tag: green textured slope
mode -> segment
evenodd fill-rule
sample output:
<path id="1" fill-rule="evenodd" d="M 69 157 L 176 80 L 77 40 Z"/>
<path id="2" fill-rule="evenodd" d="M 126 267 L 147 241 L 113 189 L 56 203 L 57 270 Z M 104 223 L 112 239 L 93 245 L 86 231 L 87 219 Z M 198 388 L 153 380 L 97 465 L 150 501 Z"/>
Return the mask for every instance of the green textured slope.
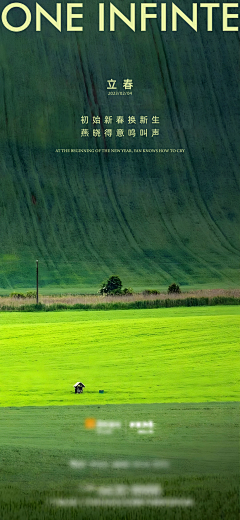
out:
<path id="1" fill-rule="evenodd" d="M 137 28 L 134 34 L 121 20 L 116 20 L 116 32 L 98 32 L 98 2 L 84 3 L 83 32 L 66 32 L 66 6 L 62 2 L 62 33 L 58 32 L 48 21 L 42 19 L 42 32 L 35 32 L 35 3 L 26 2 L 32 12 L 32 23 L 25 31 L 14 34 L 1 25 L 0 52 L 1 72 L 0 95 L 0 144 L 1 148 L 0 207 L 0 288 L 7 290 L 35 285 L 34 260 L 40 260 L 42 286 L 67 286 L 95 290 L 106 276 L 115 273 L 134 288 L 150 286 L 167 286 L 171 281 L 190 286 L 203 285 L 225 287 L 239 285 L 239 105 L 239 87 L 236 72 L 239 62 L 239 44 L 236 32 L 223 33 L 221 29 L 221 10 L 216 9 L 213 33 L 207 33 L 205 9 L 199 10 L 198 33 L 179 19 L 177 33 L 172 32 L 169 24 L 166 33 L 160 32 L 160 19 L 147 21 L 147 32 L 139 31 L 140 2 L 136 2 Z M 62 148 L 93 149 L 184 149 L 185 153 L 85 153 L 63 153 L 55 151 Z M 124 78 L 131 78 L 133 82 L 132 96 L 108 96 L 107 79 L 116 79 L 119 92 Z M 19 26 L 24 20 L 23 13 L 17 9 L 9 12 L 8 21 Z M 113 137 L 104 136 L 104 130 L 110 126 L 103 123 L 105 115 L 113 115 Z M 92 116 L 101 116 L 100 137 L 93 137 Z M 148 116 L 148 136 L 139 136 L 141 115 Z M 151 137 L 153 115 L 159 116 L 159 136 Z M 55 4 L 40 2 L 51 15 L 55 17 Z M 129 4 L 114 2 L 129 18 Z M 182 1 L 181 9 L 191 16 L 191 3 Z M 124 128 L 125 137 L 115 137 L 118 127 Z M 124 124 L 119 126 L 116 122 L 117 115 L 124 115 Z M 137 124 L 128 125 L 128 116 L 136 116 Z M 136 137 L 127 136 L 128 129 L 135 127 Z M 89 128 L 89 137 L 81 137 L 82 128 Z M 86 126 L 81 121 L 82 114 L 90 118 Z M 108 21 L 106 1 L 106 29 Z"/>

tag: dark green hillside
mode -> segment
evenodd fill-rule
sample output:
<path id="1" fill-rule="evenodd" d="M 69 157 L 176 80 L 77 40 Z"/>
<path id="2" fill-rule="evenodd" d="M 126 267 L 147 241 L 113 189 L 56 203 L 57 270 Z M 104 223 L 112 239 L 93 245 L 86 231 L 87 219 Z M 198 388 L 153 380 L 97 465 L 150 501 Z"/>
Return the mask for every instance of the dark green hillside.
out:
<path id="1" fill-rule="evenodd" d="M 140 2 L 136 2 L 136 33 L 132 32 L 121 20 L 116 19 L 116 32 L 110 32 L 106 1 L 106 32 L 98 32 L 98 1 L 84 2 L 82 21 L 83 32 L 66 32 L 66 4 L 62 1 L 62 33 L 43 18 L 41 32 L 35 32 L 35 2 L 24 2 L 32 10 L 32 22 L 24 32 L 9 32 L 0 21 L 0 145 L 1 149 L 0 206 L 0 289 L 9 291 L 13 288 L 32 287 L 35 282 L 35 258 L 40 261 L 42 287 L 67 286 L 80 290 L 96 290 L 104 278 L 115 273 L 121 277 L 125 286 L 140 287 L 168 286 L 172 281 L 188 286 L 231 287 L 239 285 L 240 236 L 239 199 L 239 86 L 236 72 L 239 64 L 239 44 L 236 32 L 222 32 L 221 9 L 215 9 L 213 32 L 206 31 L 206 9 L 199 9 L 197 33 L 179 19 L 177 32 L 171 32 L 171 3 L 167 4 L 168 13 L 167 32 L 160 32 L 159 8 L 158 19 L 148 20 L 146 33 L 139 30 Z M 107 80 L 115 79 L 119 92 L 125 92 L 122 83 L 125 78 L 133 79 L 132 95 L 108 96 Z M 24 21 L 23 13 L 17 8 L 9 13 L 8 20 L 13 25 L 21 25 Z M 129 18 L 129 3 L 117 1 L 113 3 Z M 55 4 L 42 0 L 40 4 L 55 18 Z M 177 4 L 190 18 L 192 4 L 186 1 Z M 97 153 L 96 149 L 132 149 L 132 152 Z M 59 149 L 91 149 L 90 153 L 58 152 Z M 142 152 L 134 153 L 134 149 L 169 149 L 168 152 Z M 92 116 L 101 116 L 101 124 L 92 125 Z M 124 131 L 125 137 L 117 137 L 115 131 L 121 127 Z M 113 124 L 104 124 L 104 117 L 113 116 Z M 104 136 L 104 129 L 113 129 L 113 137 Z M 139 123 L 140 115 L 149 117 L 145 125 Z M 81 129 L 89 129 L 89 137 L 81 137 Z M 129 129 L 136 129 L 136 137 L 126 135 Z M 136 123 L 128 124 L 128 116 L 136 116 Z M 89 116 L 88 124 L 81 123 L 81 116 Z M 93 129 L 100 129 L 100 137 L 93 137 Z M 124 116 L 124 123 L 118 124 L 115 117 Z M 183 153 L 171 153 L 170 149 L 185 149 Z M 152 124 L 152 116 L 159 116 L 159 123 Z M 140 129 L 148 130 L 148 135 L 139 136 Z M 152 136 L 152 129 L 159 129 L 159 135 Z M 229 25 L 234 25 L 237 20 L 229 20 Z M 1 10 L 9 2 L 3 1 Z"/>

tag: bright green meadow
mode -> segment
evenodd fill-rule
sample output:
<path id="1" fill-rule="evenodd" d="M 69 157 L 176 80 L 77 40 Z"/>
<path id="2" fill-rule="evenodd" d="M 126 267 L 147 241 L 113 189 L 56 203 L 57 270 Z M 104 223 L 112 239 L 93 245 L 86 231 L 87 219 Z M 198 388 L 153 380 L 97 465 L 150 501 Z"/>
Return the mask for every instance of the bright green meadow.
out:
<path id="1" fill-rule="evenodd" d="M 238 520 L 239 422 L 239 405 L 237 401 L 239 314 L 238 306 L 202 307 L 108 311 L 68 311 L 32 313 L 5 312 L 0 314 L 0 367 L 1 373 L 0 444 L 0 520 Z M 127 488 L 127 498 L 135 485 L 161 485 L 163 499 L 190 499 L 192 506 L 153 506 L 154 497 L 145 496 L 145 503 L 141 507 L 117 505 L 117 500 L 124 501 L 121 490 Z M 117 422 L 120 426 L 109 435 L 99 434 L 96 427 L 89 431 L 84 425 L 86 418 L 93 418 L 97 421 Z M 110 487 L 114 505 L 86 506 L 84 501 L 93 500 Z M 130 424 L 153 422 L 152 434 L 139 435 L 138 430 Z M 86 386 L 82 395 L 74 395 L 73 383 L 81 379 Z M 129 465 L 120 469 L 114 468 L 115 461 Z M 168 465 L 157 469 L 154 465 L 158 460 Z M 79 469 L 71 465 L 71 460 L 84 465 Z M 78 504 L 70 506 L 68 500 Z"/>
<path id="2" fill-rule="evenodd" d="M 136 2 L 136 32 L 120 19 L 116 20 L 116 31 L 109 31 L 109 5 L 105 5 L 105 32 L 98 30 L 99 1 L 84 2 L 83 13 L 83 31 L 66 31 L 66 0 L 62 5 L 62 32 L 43 18 L 41 31 L 35 31 L 35 2 L 26 2 L 32 14 L 32 22 L 27 29 L 15 33 L 0 24 L 0 53 L 1 63 L 0 108 L 1 183 L 0 196 L 0 296 L 36 288 L 36 258 L 39 262 L 39 289 L 41 294 L 97 293 L 103 281 L 115 274 L 134 292 L 155 288 L 164 292 L 175 281 L 185 293 L 194 289 L 235 289 L 239 287 L 240 229 L 239 196 L 239 83 L 236 68 L 239 61 L 239 42 L 230 19 L 228 32 L 222 31 L 222 8 L 215 9 L 213 32 L 207 30 L 205 9 L 198 11 L 198 32 L 178 17 L 178 31 L 171 30 L 171 2 L 167 3 L 167 31 L 161 31 L 161 16 L 147 22 L 147 31 L 140 31 L 141 2 Z M 239 305 L 94 311 L 69 310 L 52 312 L 0 312 L 0 520 L 239 520 Z M 156 497 L 142 494 L 145 501 L 142 506 L 86 506 L 84 501 L 105 492 L 116 502 L 129 497 L 133 485 L 161 485 L 160 498 L 192 499 L 191 507 L 158 507 L 150 501 Z M 115 78 L 119 93 L 124 78 L 133 78 L 133 88 L 130 96 L 108 96 L 107 79 Z M 111 435 L 85 428 L 85 418 L 121 424 Z M 18 27 L 25 14 L 14 8 L 9 13 L 9 23 Z M 136 117 L 136 137 L 128 136 L 128 115 Z M 55 3 L 41 0 L 41 7 L 56 19 Z M 101 116 L 100 137 L 93 134 L 92 116 Z M 112 115 L 112 137 L 105 135 L 104 117 Z M 136 424 L 153 423 L 151 433 L 138 434 Z M 129 5 L 117 0 L 116 7 L 129 19 Z M 152 116 L 159 116 L 159 135 L 152 135 Z M 80 380 L 86 385 L 83 394 L 75 395 L 73 385 Z M 117 137 L 119 115 L 124 117 L 124 137 Z M 77 501 L 77 506 L 52 504 L 55 499 Z M 89 136 L 83 136 L 82 116 L 88 117 Z M 180 7 L 191 18 L 189 2 L 182 0 Z M 160 460 L 170 464 L 157 470 L 154 464 Z M 91 150 L 95 153 L 68 152 L 67 149 Z M 149 118 L 146 127 L 140 124 L 140 115 Z M 109 152 L 105 150 L 131 149 L 131 153 Z M 70 465 L 71 459 L 83 464 L 82 469 Z"/>
<path id="3" fill-rule="evenodd" d="M 182 402 L 235 401 L 239 398 L 237 386 L 239 367 L 238 343 L 239 335 L 239 308 L 234 306 L 217 307 L 133 310 L 121 311 L 70 311 L 42 313 L 4 313 L 0 314 L 1 333 L 0 340 L 1 402 L 1 406 L 36 406 L 85 404 Z M 74 395 L 73 383 L 82 380 L 86 387 L 82 395 Z M 103 389 L 105 394 L 99 394 L 99 389 Z"/>

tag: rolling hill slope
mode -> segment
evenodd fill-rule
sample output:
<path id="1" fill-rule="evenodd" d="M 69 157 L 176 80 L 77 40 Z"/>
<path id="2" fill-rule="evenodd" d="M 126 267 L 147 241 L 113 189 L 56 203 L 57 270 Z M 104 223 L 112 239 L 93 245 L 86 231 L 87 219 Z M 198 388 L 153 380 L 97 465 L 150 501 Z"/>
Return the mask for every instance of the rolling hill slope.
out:
<path id="1" fill-rule="evenodd" d="M 121 20 L 116 20 L 116 32 L 99 32 L 97 23 L 98 3 L 94 0 L 90 5 L 84 4 L 84 32 L 66 32 L 65 2 L 62 3 L 62 33 L 58 32 L 47 20 L 42 19 L 42 32 L 35 32 L 35 3 L 25 2 L 32 11 L 32 22 L 24 32 L 12 33 L 1 24 L 0 53 L 1 68 L 0 107 L 1 184 L 0 195 L 0 289 L 7 291 L 17 288 L 33 287 L 35 283 L 35 258 L 40 259 L 41 287 L 46 289 L 74 287 L 84 291 L 96 290 L 104 278 L 115 273 L 122 278 L 124 285 L 135 288 L 168 286 L 173 280 L 184 286 L 232 287 L 239 286 L 240 243 L 239 238 L 239 89 L 236 72 L 239 61 L 239 43 L 235 32 L 224 33 L 221 29 L 221 12 L 216 9 L 214 32 L 207 32 L 205 16 L 200 12 L 197 34 L 182 20 L 178 19 L 178 32 L 160 32 L 160 20 L 147 20 L 147 32 L 132 32 Z M 133 84 L 131 95 L 108 96 L 107 81 L 115 78 L 120 92 L 124 78 L 132 78 Z M 18 26 L 24 22 L 23 12 L 16 8 L 8 14 L 9 22 Z M 116 137 L 118 115 L 124 116 L 124 137 Z M 112 137 L 107 137 L 104 132 L 110 125 L 103 122 L 106 115 L 113 115 Z M 139 136 L 142 127 L 138 119 L 143 115 L 149 118 L 143 128 L 148 130 L 148 135 Z M 56 9 L 44 0 L 41 4 L 54 18 Z M 131 152 L 95 152 L 96 149 L 131 149 Z M 62 149 L 90 149 L 94 152 L 56 152 Z M 134 152 L 133 149 L 170 150 L 166 152 Z M 94 126 L 91 122 L 92 116 L 100 116 L 102 124 Z M 114 2 L 129 17 L 129 6 Z M 182 2 L 181 9 L 190 15 L 190 3 Z M 159 116 L 159 125 L 152 125 L 152 116 Z M 129 125 L 128 116 L 136 116 L 136 123 Z M 128 129 L 136 129 L 136 137 L 128 136 Z M 89 129 L 89 137 L 80 136 L 83 129 Z M 81 119 L 84 115 L 89 117 L 88 124 L 83 124 Z M 152 128 L 159 128 L 159 135 L 152 136 Z M 95 127 L 100 130 L 100 136 L 93 137 Z M 185 152 L 175 153 L 169 149 L 181 149 Z M 136 2 L 137 13 L 141 5 Z"/>

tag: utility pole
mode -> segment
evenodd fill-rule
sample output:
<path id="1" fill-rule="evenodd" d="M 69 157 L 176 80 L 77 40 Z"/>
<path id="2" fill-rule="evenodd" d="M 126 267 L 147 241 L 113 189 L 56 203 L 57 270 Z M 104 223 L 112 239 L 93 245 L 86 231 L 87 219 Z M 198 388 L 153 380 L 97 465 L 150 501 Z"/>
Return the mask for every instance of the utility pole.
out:
<path id="1" fill-rule="evenodd" d="M 36 260 L 36 304 L 38 304 L 38 260 Z"/>

